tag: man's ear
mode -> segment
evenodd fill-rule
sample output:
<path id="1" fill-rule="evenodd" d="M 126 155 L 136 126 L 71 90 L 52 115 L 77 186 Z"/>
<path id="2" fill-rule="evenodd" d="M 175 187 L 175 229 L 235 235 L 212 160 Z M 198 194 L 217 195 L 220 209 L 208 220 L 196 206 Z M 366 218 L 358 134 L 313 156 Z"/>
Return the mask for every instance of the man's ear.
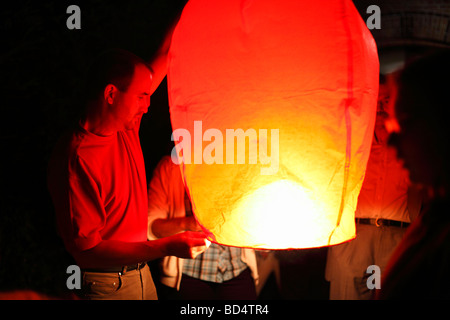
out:
<path id="1" fill-rule="evenodd" d="M 109 84 L 105 87 L 104 92 L 104 100 L 105 100 L 107 104 L 112 104 L 114 101 L 116 94 L 118 90 L 116 86 L 112 84 Z"/>

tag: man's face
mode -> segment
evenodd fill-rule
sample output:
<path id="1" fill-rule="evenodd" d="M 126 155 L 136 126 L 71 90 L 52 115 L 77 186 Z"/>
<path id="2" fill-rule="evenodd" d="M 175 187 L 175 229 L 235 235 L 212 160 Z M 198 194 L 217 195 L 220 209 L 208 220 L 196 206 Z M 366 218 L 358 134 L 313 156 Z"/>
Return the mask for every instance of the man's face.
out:
<path id="1" fill-rule="evenodd" d="M 390 93 L 389 88 L 387 85 L 381 84 L 379 86 L 379 91 L 377 103 L 377 117 L 386 118 L 389 116 L 389 111 Z"/>
<path id="2" fill-rule="evenodd" d="M 134 128 L 135 126 L 139 124 L 143 114 L 147 112 L 150 104 L 150 89 L 152 81 L 152 76 L 149 70 L 144 65 L 137 65 L 131 83 L 126 91 L 117 91 L 114 101 L 113 113 L 119 130 L 126 130 Z"/>
<path id="3" fill-rule="evenodd" d="M 387 141 L 388 133 L 385 124 L 390 115 L 389 109 L 390 107 L 390 91 L 388 86 L 380 83 L 377 104 L 377 110 L 375 126 L 375 138 L 374 143 L 384 143 Z"/>

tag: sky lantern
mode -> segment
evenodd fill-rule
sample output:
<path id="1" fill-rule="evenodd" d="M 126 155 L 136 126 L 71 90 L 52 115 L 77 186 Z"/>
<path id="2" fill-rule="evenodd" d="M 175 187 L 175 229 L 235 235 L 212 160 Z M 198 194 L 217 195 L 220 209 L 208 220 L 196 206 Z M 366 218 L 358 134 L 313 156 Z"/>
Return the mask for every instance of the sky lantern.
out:
<path id="1" fill-rule="evenodd" d="M 211 241 L 225 245 L 254 248 L 277 249 L 312 248 L 341 243 L 355 238 L 354 214 L 368 159 L 375 121 L 379 66 L 375 42 L 351 1 L 244 0 L 189 0 L 174 32 L 169 57 L 168 85 L 171 120 L 176 147 L 172 151 L 172 160 L 179 164 L 195 216 Z"/>

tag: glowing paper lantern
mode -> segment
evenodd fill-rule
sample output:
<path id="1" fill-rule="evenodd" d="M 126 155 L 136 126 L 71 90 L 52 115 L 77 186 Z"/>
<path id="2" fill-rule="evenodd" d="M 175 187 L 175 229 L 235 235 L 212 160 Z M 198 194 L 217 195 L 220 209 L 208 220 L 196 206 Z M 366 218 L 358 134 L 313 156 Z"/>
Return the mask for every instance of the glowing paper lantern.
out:
<path id="1" fill-rule="evenodd" d="M 351 1 L 207 0 L 191 0 L 185 8 L 172 39 L 168 77 L 169 98 L 173 135 L 177 148 L 173 155 L 178 157 L 183 178 L 193 205 L 195 216 L 212 241 L 227 245 L 256 248 L 279 249 L 316 247 L 341 243 L 355 237 L 354 213 L 369 154 L 375 118 L 379 66 L 375 42 Z"/>

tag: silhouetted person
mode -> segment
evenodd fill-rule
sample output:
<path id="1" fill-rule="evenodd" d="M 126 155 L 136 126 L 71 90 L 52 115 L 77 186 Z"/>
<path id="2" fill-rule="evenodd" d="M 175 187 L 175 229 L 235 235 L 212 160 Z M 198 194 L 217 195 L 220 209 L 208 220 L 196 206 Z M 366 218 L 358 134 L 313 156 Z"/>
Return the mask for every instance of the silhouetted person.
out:
<path id="1" fill-rule="evenodd" d="M 410 227 L 403 240 L 395 252 L 386 269 L 378 298 L 383 299 L 446 299 L 450 298 L 450 276 L 450 205 L 449 201 L 450 129 L 448 114 L 450 99 L 448 94 L 450 86 L 450 51 L 444 51 L 420 59 L 406 66 L 398 77 L 398 91 L 395 106 L 397 126 L 391 125 L 395 130 L 390 139 L 391 145 L 395 146 L 399 157 L 409 171 L 411 181 L 419 184 L 429 199 L 427 209 Z"/>

